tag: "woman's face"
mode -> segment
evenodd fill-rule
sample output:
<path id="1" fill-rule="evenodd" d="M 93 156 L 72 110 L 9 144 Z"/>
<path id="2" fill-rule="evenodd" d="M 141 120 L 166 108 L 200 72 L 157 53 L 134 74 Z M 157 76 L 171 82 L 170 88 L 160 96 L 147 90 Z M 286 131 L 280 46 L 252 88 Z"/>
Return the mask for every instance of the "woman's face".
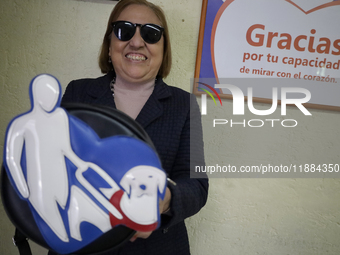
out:
<path id="1" fill-rule="evenodd" d="M 140 27 L 137 27 L 136 33 L 134 35 L 129 41 L 120 41 L 112 32 L 111 43 L 109 50 L 109 54 L 112 60 L 112 63 L 117 76 L 117 81 L 119 79 L 126 82 L 135 83 L 144 83 L 154 80 L 162 63 L 164 43 L 164 38 L 162 35 L 161 40 L 154 44 L 145 43 L 140 34 Z M 149 7 L 141 5 L 130 5 L 124 9 L 117 19 L 117 21 L 127 21 L 140 24 L 152 23 L 157 25 L 161 25 L 160 21 Z"/>

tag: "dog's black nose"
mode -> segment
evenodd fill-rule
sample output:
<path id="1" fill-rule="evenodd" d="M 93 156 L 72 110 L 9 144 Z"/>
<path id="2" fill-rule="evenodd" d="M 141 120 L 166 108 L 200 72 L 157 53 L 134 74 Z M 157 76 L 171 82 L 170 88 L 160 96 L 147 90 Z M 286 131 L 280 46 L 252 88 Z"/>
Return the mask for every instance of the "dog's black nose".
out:
<path id="1" fill-rule="evenodd" d="M 140 188 L 143 190 L 147 189 L 145 188 L 147 187 L 143 184 L 139 186 L 141 187 Z"/>

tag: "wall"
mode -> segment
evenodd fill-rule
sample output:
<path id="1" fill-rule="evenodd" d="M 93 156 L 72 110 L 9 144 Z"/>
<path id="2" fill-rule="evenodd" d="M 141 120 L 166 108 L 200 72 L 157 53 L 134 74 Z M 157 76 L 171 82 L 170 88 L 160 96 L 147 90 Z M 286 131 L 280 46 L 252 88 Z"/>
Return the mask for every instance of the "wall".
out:
<path id="1" fill-rule="evenodd" d="M 205 254 L 275 254 L 279 255 L 296 254 L 339 254 L 340 250 L 338 239 L 340 232 L 340 179 L 293 179 L 289 178 L 261 179 L 233 179 L 221 178 L 210 180 L 210 190 L 208 203 L 200 213 L 187 220 L 192 253 L 196 255 Z M 64 90 L 70 80 L 86 77 L 96 77 L 101 75 L 96 63 L 99 49 L 108 17 L 114 4 L 109 2 L 94 3 L 90 1 L 62 0 L 2 0 L 0 4 L 0 112 L 1 116 L 0 131 L 0 151 L 3 151 L 4 132 L 9 121 L 18 114 L 28 110 L 30 106 L 27 93 L 30 80 L 39 73 L 51 73 L 59 79 Z M 299 128 L 292 130 L 282 130 L 268 135 L 267 129 L 257 130 L 246 128 L 213 130 L 208 123 L 204 123 L 204 135 L 207 164 L 213 165 L 218 160 L 226 164 L 232 162 L 252 164 L 259 163 L 281 162 L 288 163 L 298 160 L 305 163 L 321 162 L 328 163 L 339 163 L 340 122 L 339 113 L 311 109 L 312 118 L 303 118 L 297 109 L 289 109 L 290 115 L 299 121 Z M 193 78 L 200 16 L 202 1 L 192 0 L 180 1 L 153 0 L 166 11 L 172 37 L 173 57 L 173 67 L 171 75 L 166 79 L 168 83 L 190 91 L 190 79 Z M 13 255 L 18 253 L 10 240 L 14 230 L 1 205 L 0 210 L 0 254 Z M 45 250 L 33 244 L 34 255 L 46 254 Z M 208 99 L 208 109 L 213 108 L 212 101 Z M 230 101 L 224 99 L 223 103 L 232 106 Z M 257 108 L 266 107 L 258 103 Z"/>

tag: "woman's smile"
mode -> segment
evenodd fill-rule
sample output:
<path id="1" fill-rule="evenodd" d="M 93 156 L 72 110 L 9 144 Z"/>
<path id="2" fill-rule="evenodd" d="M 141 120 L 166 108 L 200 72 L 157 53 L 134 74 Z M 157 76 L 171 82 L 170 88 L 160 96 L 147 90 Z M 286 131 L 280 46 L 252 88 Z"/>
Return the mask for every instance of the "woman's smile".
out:
<path id="1" fill-rule="evenodd" d="M 142 54 L 132 53 L 128 53 L 127 55 L 126 53 L 126 58 L 128 58 L 130 60 L 134 61 L 139 62 L 147 60 L 147 57 L 146 56 Z"/>

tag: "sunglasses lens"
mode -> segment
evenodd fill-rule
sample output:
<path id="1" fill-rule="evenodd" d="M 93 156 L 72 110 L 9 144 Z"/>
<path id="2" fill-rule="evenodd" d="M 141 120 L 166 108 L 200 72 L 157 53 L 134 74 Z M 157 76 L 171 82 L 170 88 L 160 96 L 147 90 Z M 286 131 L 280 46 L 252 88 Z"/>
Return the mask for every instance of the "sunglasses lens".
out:
<path id="1" fill-rule="evenodd" d="M 136 29 L 133 24 L 129 23 L 122 21 L 124 22 L 116 22 L 113 29 L 114 33 L 119 40 L 123 41 L 127 41 L 131 39 L 134 36 Z"/>
<path id="2" fill-rule="evenodd" d="M 143 39 L 146 43 L 153 44 L 158 42 L 161 38 L 163 29 L 161 27 L 151 24 L 145 24 L 141 29 L 141 35 Z"/>
<path id="3" fill-rule="evenodd" d="M 161 38 L 163 30 L 163 28 L 157 25 L 151 24 L 139 25 L 141 24 L 135 24 L 125 21 L 119 21 L 112 23 L 114 33 L 117 38 L 122 41 L 129 41 L 134 35 L 136 31 L 136 26 L 140 26 L 140 30 L 141 36 L 146 43 L 153 44 L 158 42 Z"/>

